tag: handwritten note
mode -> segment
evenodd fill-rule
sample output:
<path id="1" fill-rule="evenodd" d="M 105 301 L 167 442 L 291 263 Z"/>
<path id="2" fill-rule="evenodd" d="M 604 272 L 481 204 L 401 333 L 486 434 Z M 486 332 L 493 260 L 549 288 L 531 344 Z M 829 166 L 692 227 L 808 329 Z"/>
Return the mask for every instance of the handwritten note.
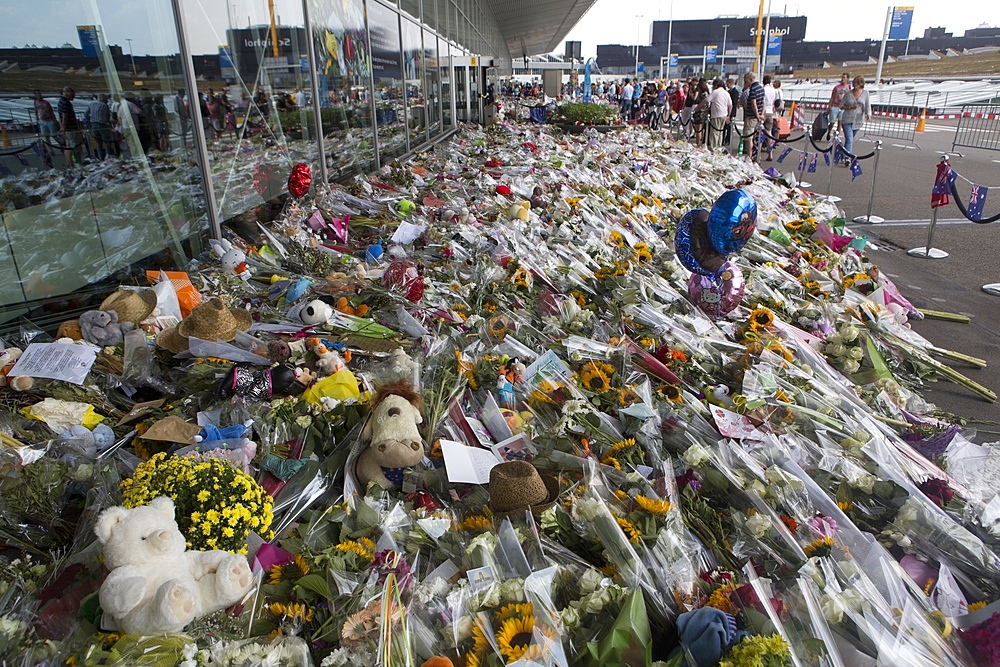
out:
<path id="1" fill-rule="evenodd" d="M 455 483 L 465 483 L 485 485 L 489 483 L 491 469 L 500 463 L 496 456 L 489 450 L 468 446 L 459 442 L 443 439 L 440 442 L 449 481 Z"/>

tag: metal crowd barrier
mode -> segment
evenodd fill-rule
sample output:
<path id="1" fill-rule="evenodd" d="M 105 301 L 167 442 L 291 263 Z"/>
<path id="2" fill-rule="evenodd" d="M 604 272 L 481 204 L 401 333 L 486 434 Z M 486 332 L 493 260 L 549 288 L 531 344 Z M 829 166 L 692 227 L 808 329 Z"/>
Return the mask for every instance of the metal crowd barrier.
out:
<path id="1" fill-rule="evenodd" d="M 953 142 L 952 151 L 958 146 L 996 151 L 1000 151 L 1000 104 L 970 104 L 963 105 Z"/>

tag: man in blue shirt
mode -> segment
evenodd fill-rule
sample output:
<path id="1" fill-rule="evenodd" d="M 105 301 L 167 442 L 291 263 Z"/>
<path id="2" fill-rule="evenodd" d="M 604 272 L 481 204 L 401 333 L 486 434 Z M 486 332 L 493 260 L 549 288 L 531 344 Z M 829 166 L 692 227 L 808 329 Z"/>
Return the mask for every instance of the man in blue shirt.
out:
<path id="1" fill-rule="evenodd" d="M 746 156 L 756 163 L 759 159 L 757 137 L 758 130 L 764 119 L 764 90 L 762 85 L 756 81 L 756 76 L 753 72 L 749 72 L 744 75 L 744 88 L 746 92 L 744 107 L 744 122 L 742 132 L 744 139 L 743 149 Z"/>

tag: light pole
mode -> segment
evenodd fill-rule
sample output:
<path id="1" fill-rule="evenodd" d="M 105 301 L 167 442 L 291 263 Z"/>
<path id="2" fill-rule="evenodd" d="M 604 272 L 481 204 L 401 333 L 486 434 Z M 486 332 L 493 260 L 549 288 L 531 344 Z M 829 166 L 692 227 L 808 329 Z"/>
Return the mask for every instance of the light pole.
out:
<path id="1" fill-rule="evenodd" d="M 667 76 L 668 80 L 671 76 L 672 40 L 672 30 L 673 0 L 670 1 L 670 14 L 668 28 L 668 38 L 667 55 L 668 61 Z"/>
<path id="2" fill-rule="evenodd" d="M 641 21 L 644 15 L 636 15 L 637 21 L 637 38 L 635 50 L 635 78 L 638 79 L 638 58 L 639 42 L 641 38 Z"/>
<path id="3" fill-rule="evenodd" d="M 137 76 L 137 72 L 134 60 L 132 45 L 133 38 L 126 38 L 126 40 L 129 44 L 130 58 L 132 67 L 133 77 Z"/>
<path id="4" fill-rule="evenodd" d="M 721 70 L 721 75 L 725 77 L 725 67 L 724 67 L 728 29 L 731 26 L 728 24 L 724 24 L 724 37 L 722 47 L 722 57 L 720 66 Z"/>

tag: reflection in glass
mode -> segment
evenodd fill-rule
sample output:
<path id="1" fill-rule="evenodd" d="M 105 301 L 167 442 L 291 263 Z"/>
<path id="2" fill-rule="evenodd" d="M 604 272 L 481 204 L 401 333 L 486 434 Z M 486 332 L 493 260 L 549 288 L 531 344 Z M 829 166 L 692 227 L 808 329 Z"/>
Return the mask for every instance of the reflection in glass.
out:
<path id="1" fill-rule="evenodd" d="M 200 253 L 208 226 L 205 198 L 193 149 L 183 132 L 187 91 L 181 74 L 178 42 L 169 0 L 154 0 L 132 5 L 126 14 L 114 0 L 35 0 L 4 7 L 5 19 L 15 23 L 19 43 L 38 45 L 16 50 L 16 66 L 3 72 L 8 96 L 0 102 L 11 144 L 0 160 L 0 323 L 24 313 L 38 326 L 53 328 L 81 310 L 95 308 L 118 281 L 137 282 L 148 268 L 178 268 Z M 78 35 L 80 48 L 70 45 L 52 49 L 68 34 Z M 20 20 L 19 12 L 28 12 L 31 20 Z"/>
<path id="2" fill-rule="evenodd" d="M 186 0 L 183 5 L 192 53 L 203 53 L 214 45 L 221 45 L 218 77 L 200 84 L 199 106 L 210 155 L 214 191 L 223 221 L 251 211 L 254 218 L 270 218 L 286 191 L 287 177 L 294 163 L 305 162 L 318 174 L 318 154 L 312 114 L 306 38 L 301 2 L 294 0 L 276 0 L 272 3 L 262 3 L 257 0 Z M 193 55 L 195 71 L 199 70 L 201 56 Z"/>
<path id="3" fill-rule="evenodd" d="M 425 29 L 423 33 L 424 45 L 424 58 L 426 85 L 425 94 L 428 115 L 427 120 L 429 128 L 429 135 L 432 137 L 441 132 L 441 95 L 439 77 L 438 43 L 437 38 L 433 33 Z"/>
<path id="4" fill-rule="evenodd" d="M 469 120 L 473 123 L 479 123 L 481 117 L 480 110 L 481 106 L 480 85 L 480 67 L 473 65 L 468 68 L 469 86 Z"/>
<path id="5" fill-rule="evenodd" d="M 380 160 L 385 165 L 391 158 L 404 154 L 407 150 L 403 71 L 400 50 L 399 14 L 371 0 L 368 4 L 369 31 L 371 42 L 376 121 Z"/>
<path id="6" fill-rule="evenodd" d="M 461 123 L 469 122 L 468 105 L 468 67 L 463 65 L 455 65 L 453 68 L 454 92 L 455 98 L 456 120 Z M 457 60 L 461 58 L 454 58 Z"/>
<path id="7" fill-rule="evenodd" d="M 427 115 L 426 102 L 424 96 L 424 52 L 422 42 L 422 30 L 418 25 L 404 18 L 401 22 L 404 70 L 409 134 L 409 145 L 411 149 L 427 141 Z"/>
<path id="8" fill-rule="evenodd" d="M 310 0 L 310 17 L 315 45 L 318 84 L 328 169 L 331 180 L 338 180 L 355 173 L 375 169 L 375 142 L 371 112 L 371 55 L 365 25 L 365 12 L 363 0 Z"/>
<path id="9" fill-rule="evenodd" d="M 439 70 L 441 86 L 441 99 L 442 121 L 444 126 L 454 126 L 453 101 L 453 76 L 451 64 L 450 50 L 450 46 L 448 42 L 443 39 L 439 41 Z"/>

